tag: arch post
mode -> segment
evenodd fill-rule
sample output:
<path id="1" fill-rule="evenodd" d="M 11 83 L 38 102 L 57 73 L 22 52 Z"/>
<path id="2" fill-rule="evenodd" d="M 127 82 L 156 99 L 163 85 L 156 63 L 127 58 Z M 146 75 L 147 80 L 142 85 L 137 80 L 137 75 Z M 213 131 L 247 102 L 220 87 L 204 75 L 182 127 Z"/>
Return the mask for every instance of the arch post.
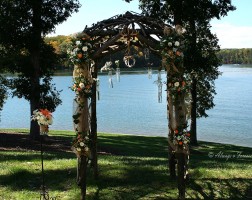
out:
<path id="1" fill-rule="evenodd" d="M 91 74 L 91 68 L 89 62 L 84 62 L 80 64 L 74 66 L 73 77 L 74 83 L 72 87 L 76 94 L 74 101 L 73 116 L 73 120 L 76 136 L 73 141 L 72 148 L 77 156 L 78 165 L 77 166 L 77 183 L 81 190 L 81 200 L 85 200 L 86 198 L 87 172 L 87 168 L 88 162 L 91 157 L 90 138 L 90 102 L 89 98 L 92 93 L 91 89 L 92 89 L 93 80 Z"/>
<path id="2" fill-rule="evenodd" d="M 184 39 L 182 34 L 183 30 L 179 24 L 175 28 L 167 27 L 164 28 L 164 36 L 161 42 L 161 46 L 163 46 L 162 55 L 162 63 L 165 68 L 167 72 L 167 104 L 168 124 L 169 131 L 168 135 L 169 165 L 170 174 L 171 178 L 176 178 L 176 163 L 177 165 L 177 179 L 178 183 L 179 199 L 185 199 L 185 184 L 187 173 L 187 164 L 189 153 L 189 148 L 188 146 L 190 133 L 187 130 L 187 122 L 189 114 L 190 106 L 190 86 L 188 78 L 185 74 L 185 69 L 183 65 L 183 57 Z"/>

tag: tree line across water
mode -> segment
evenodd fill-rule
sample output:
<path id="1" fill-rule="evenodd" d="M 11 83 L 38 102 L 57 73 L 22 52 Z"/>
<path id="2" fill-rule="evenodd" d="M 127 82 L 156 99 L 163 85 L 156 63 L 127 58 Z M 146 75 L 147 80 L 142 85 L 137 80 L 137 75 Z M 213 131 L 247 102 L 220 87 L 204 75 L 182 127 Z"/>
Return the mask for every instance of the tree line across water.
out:
<path id="1" fill-rule="evenodd" d="M 221 49 L 217 54 L 217 55 L 220 60 L 222 64 L 252 64 L 252 48 L 243 48 L 239 49 Z M 67 47 L 70 41 L 71 36 L 59 35 L 57 36 L 51 37 L 47 37 L 45 38 L 45 42 L 53 46 L 57 55 L 58 55 L 60 59 L 58 60 L 61 61 L 57 63 L 53 66 L 56 70 L 69 69 L 69 67 L 67 55 Z M 160 64 L 160 58 L 159 58 L 154 55 L 150 55 L 150 62 L 154 68 L 159 66 Z M 116 54 L 104 59 L 103 62 L 105 62 L 109 60 L 122 60 L 123 54 L 123 52 L 120 52 Z M 147 67 L 146 62 L 143 57 L 136 55 L 137 67 Z M 122 64 L 122 65 L 119 66 L 123 68 L 127 66 Z"/>
<path id="2" fill-rule="evenodd" d="M 240 49 L 221 49 L 219 53 L 217 54 L 223 65 L 224 64 L 252 64 L 252 48 L 244 48 Z"/>

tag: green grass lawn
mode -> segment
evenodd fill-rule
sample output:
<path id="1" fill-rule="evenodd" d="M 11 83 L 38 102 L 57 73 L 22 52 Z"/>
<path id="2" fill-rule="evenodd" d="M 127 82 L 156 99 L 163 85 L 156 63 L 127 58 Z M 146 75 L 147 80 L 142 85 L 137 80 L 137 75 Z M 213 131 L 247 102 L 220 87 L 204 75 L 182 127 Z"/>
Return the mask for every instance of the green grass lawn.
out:
<path id="1" fill-rule="evenodd" d="M 166 199 L 177 199 L 177 182 L 169 177 L 169 173 L 167 165 L 167 143 L 166 138 L 158 137 L 133 136 L 129 135 L 100 133 L 98 136 L 99 158 L 99 180 L 94 180 L 92 174 L 92 169 L 88 169 L 89 177 L 88 175 L 87 199 L 98 200 L 105 200 Z M 187 185 L 186 193 L 186 197 L 190 199 L 247 199 L 252 198 L 252 148 L 241 147 L 232 145 L 204 142 L 200 142 L 198 147 L 191 149 L 190 166 L 190 178 Z M 40 152 L 32 150 L 6 150 L 0 152 L 0 200 L 32 200 L 39 199 L 40 195 L 41 177 L 41 169 Z M 76 156 L 71 152 L 58 152 L 46 151 L 44 154 L 45 184 L 48 189 L 50 196 L 58 200 L 78 200 L 80 196 L 80 190 L 76 184 Z M 65 131 L 49 131 L 52 137 L 61 137 L 70 142 L 74 133 Z M 28 132 L 25 130 L 17 130 L 20 132 Z"/>

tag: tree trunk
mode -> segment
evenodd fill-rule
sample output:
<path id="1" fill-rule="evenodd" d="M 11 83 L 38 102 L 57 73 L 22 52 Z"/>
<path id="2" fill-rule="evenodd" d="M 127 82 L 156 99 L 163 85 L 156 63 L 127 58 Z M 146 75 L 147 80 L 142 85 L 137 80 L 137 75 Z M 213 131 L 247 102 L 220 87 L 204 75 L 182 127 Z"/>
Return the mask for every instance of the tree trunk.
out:
<path id="1" fill-rule="evenodd" d="M 178 180 L 179 199 L 185 199 L 185 191 L 186 187 L 185 182 L 185 163 L 186 165 L 185 160 L 186 160 L 185 158 L 185 154 L 183 153 L 177 153 L 176 155 L 178 162 L 177 166 Z"/>
<path id="2" fill-rule="evenodd" d="M 81 200 L 85 200 L 86 198 L 86 187 L 87 171 L 87 157 L 83 155 L 81 155 L 79 159 L 78 157 L 78 182 L 77 182 L 79 187 L 81 188 Z"/>
<path id="3" fill-rule="evenodd" d="M 197 81 L 194 74 L 193 73 L 192 82 L 191 93 L 192 97 L 191 110 L 191 115 L 190 134 L 190 145 L 194 145 L 195 147 L 198 143 L 197 142 L 197 123 L 196 125 L 197 119 L 197 92 L 196 88 L 197 84 Z M 196 33 L 196 27 L 194 18 L 192 16 L 189 21 L 190 26 L 190 30 L 189 30 L 192 35 L 191 44 L 191 54 L 192 52 L 190 63 L 191 61 L 192 67 L 191 65 L 192 69 L 196 68 L 197 64 L 194 58 L 198 55 L 195 55 L 196 49 L 197 36 Z"/>
<path id="4" fill-rule="evenodd" d="M 192 95 L 191 112 L 191 117 L 190 134 L 191 132 L 190 139 L 190 144 L 193 145 L 198 145 L 197 138 L 197 116 L 196 112 L 197 106 L 197 92 L 196 88 L 197 84 L 197 80 L 194 78 L 193 77 L 192 82 L 191 95 Z"/>
<path id="5" fill-rule="evenodd" d="M 33 119 L 30 123 L 30 138 L 34 140 L 39 140 L 40 136 L 40 131 L 39 126 L 37 122 L 38 121 L 33 121 Z M 30 110 L 32 116 L 34 110 L 38 108 L 38 102 L 35 98 L 34 100 L 31 100 L 30 103 Z"/>
<path id="6" fill-rule="evenodd" d="M 30 45 L 29 49 L 31 56 L 31 63 L 33 72 L 33 76 L 31 78 L 31 84 L 30 103 L 30 107 L 31 115 L 34 110 L 39 108 L 40 94 L 40 48 L 42 39 L 41 36 L 41 17 L 42 1 L 40 0 L 36 0 L 38 1 L 33 1 L 32 8 L 33 13 L 32 24 L 32 29 L 33 31 Z M 37 122 L 31 121 L 30 126 L 30 137 L 33 139 L 39 139 L 40 132 L 39 129 Z"/>
<path id="7" fill-rule="evenodd" d="M 96 81 L 93 82 L 93 86 L 92 88 L 93 92 L 91 100 L 91 130 L 92 148 L 92 155 L 91 166 L 93 167 L 94 177 L 96 179 L 98 179 L 98 163 L 97 146 L 97 121 L 96 104 L 97 99 L 96 90 Z M 97 77 L 97 64 L 95 64 L 94 68 L 94 72 L 92 73 L 92 77 L 96 79 Z"/>
<path id="8" fill-rule="evenodd" d="M 175 153 L 174 155 L 173 150 L 170 145 L 169 147 L 168 145 L 169 153 L 169 170 L 171 179 L 175 179 L 176 177 L 176 172 L 175 165 L 176 167 Z"/>

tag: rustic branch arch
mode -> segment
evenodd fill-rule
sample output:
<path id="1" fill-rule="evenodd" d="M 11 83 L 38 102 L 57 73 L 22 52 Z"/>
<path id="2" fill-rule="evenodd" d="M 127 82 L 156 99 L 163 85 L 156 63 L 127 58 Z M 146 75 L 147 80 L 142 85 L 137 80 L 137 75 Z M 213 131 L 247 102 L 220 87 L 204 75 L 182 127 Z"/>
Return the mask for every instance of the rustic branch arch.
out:
<path id="1" fill-rule="evenodd" d="M 88 41 L 87 46 L 82 47 L 82 52 L 78 53 L 78 48 L 74 50 L 75 52 L 74 56 L 78 57 L 73 74 L 74 78 L 82 79 L 89 84 L 83 87 L 88 86 L 86 95 L 79 95 L 81 90 L 77 90 L 77 96 L 75 100 L 77 104 L 74 115 L 74 119 L 76 126 L 77 137 L 76 142 L 81 138 L 81 143 L 79 151 L 75 149 L 79 158 L 79 164 L 78 183 L 81 188 L 82 199 L 85 199 L 86 191 L 86 172 L 88 157 L 92 156 L 91 162 L 94 172 L 94 177 L 98 178 L 97 149 L 97 127 L 96 104 L 96 84 L 97 76 L 99 60 L 107 55 L 111 55 L 126 48 L 125 59 L 130 58 L 130 46 L 133 45 L 141 49 L 148 49 L 154 54 L 158 55 L 162 58 L 162 62 L 170 77 L 167 76 L 167 102 L 168 100 L 167 108 L 169 116 L 169 137 L 168 141 L 169 149 L 169 167 L 171 176 L 175 176 L 175 154 L 178 161 L 178 180 L 179 198 L 185 198 L 185 174 L 186 158 L 189 154 L 188 148 L 187 144 L 175 139 L 184 137 L 184 128 L 186 116 L 185 105 L 185 81 L 183 77 L 183 66 L 174 61 L 178 58 L 180 64 L 181 62 L 182 54 L 178 49 L 179 42 L 177 41 L 173 44 L 162 39 L 169 36 L 171 38 L 173 34 L 181 36 L 181 27 L 174 29 L 163 22 L 158 20 L 131 12 L 127 12 L 124 14 L 115 16 L 92 25 L 90 28 L 86 27 L 78 38 L 84 42 Z M 90 151 L 86 146 L 86 150 L 81 151 L 81 147 L 85 147 L 84 140 L 90 141 Z M 168 91 L 172 86 L 176 89 L 175 93 Z M 165 47 L 161 48 L 160 43 L 162 40 Z M 177 97 L 174 103 L 174 95 Z M 176 134 L 181 134 L 177 138 Z M 88 50 L 89 54 L 85 55 Z M 168 55 L 169 59 L 166 58 Z"/>

